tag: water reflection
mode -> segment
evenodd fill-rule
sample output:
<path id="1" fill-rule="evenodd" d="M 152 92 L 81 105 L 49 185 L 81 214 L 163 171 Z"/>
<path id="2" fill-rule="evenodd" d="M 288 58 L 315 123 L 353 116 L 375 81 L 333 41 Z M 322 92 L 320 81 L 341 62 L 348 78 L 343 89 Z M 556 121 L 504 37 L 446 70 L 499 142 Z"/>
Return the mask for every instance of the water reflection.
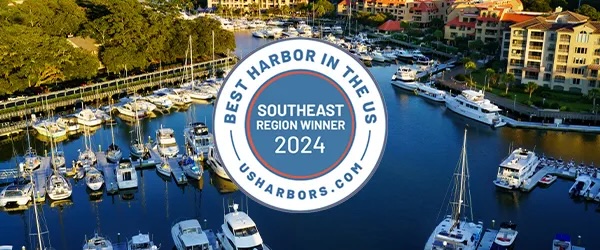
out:
<path id="1" fill-rule="evenodd" d="M 220 177 L 212 171 L 209 171 L 210 175 L 210 177 L 211 185 L 215 187 L 219 193 L 224 194 L 232 193 L 238 191 L 238 188 L 232 181 L 224 179 Z"/>

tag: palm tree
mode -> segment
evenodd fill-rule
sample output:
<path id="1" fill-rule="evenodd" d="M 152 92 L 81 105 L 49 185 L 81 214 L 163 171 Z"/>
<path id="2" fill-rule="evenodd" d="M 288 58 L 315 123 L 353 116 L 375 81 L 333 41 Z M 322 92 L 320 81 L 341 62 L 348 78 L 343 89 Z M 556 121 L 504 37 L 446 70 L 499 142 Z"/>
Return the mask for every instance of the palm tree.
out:
<path id="1" fill-rule="evenodd" d="M 464 64 L 465 70 L 465 71 L 469 71 L 469 78 L 473 79 L 472 78 L 472 71 L 476 69 L 477 67 L 477 65 L 472 61 L 468 61 Z"/>
<path id="2" fill-rule="evenodd" d="M 538 85 L 534 82 L 531 81 L 527 83 L 525 90 L 529 95 L 529 101 L 531 100 L 532 94 L 534 91 L 538 89 L 539 85 Z"/>
<path id="3" fill-rule="evenodd" d="M 509 94 L 508 93 L 509 88 L 511 84 L 515 81 L 515 77 L 514 74 L 510 73 L 507 73 L 502 76 L 502 81 L 505 85 L 505 95 Z"/>
<path id="4" fill-rule="evenodd" d="M 594 88 L 589 90 L 588 91 L 587 96 L 593 100 L 593 104 L 592 111 L 595 115 L 596 112 L 596 98 L 599 97 L 600 97 L 600 89 L 598 88 Z"/>
<path id="5" fill-rule="evenodd" d="M 492 77 L 495 73 L 495 71 L 491 68 L 487 68 L 485 71 L 485 82 L 487 86 L 486 88 L 488 89 L 490 88 L 489 85 L 490 85 L 489 83 Z"/>

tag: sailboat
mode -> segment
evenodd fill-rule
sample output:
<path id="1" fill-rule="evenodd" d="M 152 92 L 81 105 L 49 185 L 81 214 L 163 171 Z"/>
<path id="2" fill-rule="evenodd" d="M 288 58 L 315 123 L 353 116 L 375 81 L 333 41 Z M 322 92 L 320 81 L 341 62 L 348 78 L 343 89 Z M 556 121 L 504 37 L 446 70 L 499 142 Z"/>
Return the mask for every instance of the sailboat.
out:
<path id="1" fill-rule="evenodd" d="M 479 246 L 483 230 L 483 222 L 474 223 L 472 209 L 469 205 L 471 201 L 469 186 L 469 173 L 467 165 L 466 144 L 466 139 L 467 131 L 465 128 L 461 156 L 454 175 L 453 199 L 449 204 L 452 210 L 452 214 L 447 216 L 434 230 L 428 240 L 425 246 L 425 250 L 459 249 L 468 250 L 475 250 Z M 467 211 L 469 214 L 470 218 L 467 217 Z M 466 210 L 469 206 L 469 211 Z"/>
<path id="2" fill-rule="evenodd" d="M 46 228 L 44 232 L 40 231 L 42 230 L 42 226 L 40 222 L 40 217 L 38 211 L 37 203 L 35 199 L 32 199 L 33 201 L 34 214 L 36 226 L 36 232 L 35 234 L 31 234 L 32 236 L 36 236 L 36 240 L 32 243 L 32 249 L 43 250 L 53 250 L 53 248 L 51 247 L 46 247 L 44 244 L 44 240 L 42 239 L 42 235 L 44 234 L 48 234 L 48 230 L 46 225 L 44 224 Z M 30 181 L 31 182 L 32 186 L 33 197 L 37 197 L 35 185 L 36 185 L 33 179 L 33 175 L 29 175 Z"/>
<path id="3" fill-rule="evenodd" d="M 111 123 L 110 125 L 112 142 L 111 143 L 108 147 L 106 154 L 107 161 L 114 163 L 115 163 L 119 162 L 122 158 L 122 152 L 120 148 L 115 143 L 113 124 Z"/>
<path id="4" fill-rule="evenodd" d="M 80 165 L 89 167 L 94 165 L 97 161 L 97 158 L 94 151 L 93 150 L 91 144 L 90 132 L 88 130 L 87 132 L 87 127 L 84 127 L 84 144 L 85 149 L 83 151 L 79 150 L 78 162 Z"/>
<path id="5" fill-rule="evenodd" d="M 202 88 L 199 88 L 195 85 L 197 85 L 196 81 L 194 79 L 193 63 L 192 42 L 192 38 L 190 34 L 189 39 L 189 43 L 188 47 L 189 55 L 189 64 L 191 81 L 184 87 L 187 87 L 189 91 L 188 90 L 188 95 L 193 99 L 204 100 L 208 100 L 214 98 L 213 94 L 205 92 Z M 186 54 L 186 58 L 188 56 L 187 52 Z"/>
<path id="6" fill-rule="evenodd" d="M 28 149 L 26 151 L 24 155 L 24 161 L 22 162 L 25 170 L 31 171 L 35 170 L 41 166 L 41 158 L 35 151 L 31 146 L 30 142 L 29 127 L 29 126 L 26 127 L 27 141 L 27 145 Z M 30 123 L 27 120 L 27 115 L 26 118 L 26 123 Z"/>
<path id="7" fill-rule="evenodd" d="M 64 166 L 65 166 L 66 162 L 65 156 L 63 151 L 57 150 L 56 143 L 54 139 L 55 138 L 50 138 L 51 156 L 51 166 L 56 170 Z"/>
<path id="8" fill-rule="evenodd" d="M 101 172 L 97 169 L 95 167 L 91 167 L 86 173 L 85 180 L 86 180 L 86 184 L 88 188 L 93 191 L 97 191 L 103 186 L 104 182 L 104 178 Z"/>
<path id="9" fill-rule="evenodd" d="M 55 169 L 52 174 L 48 177 L 46 187 L 47 191 L 47 195 L 54 201 L 66 199 L 71 197 L 72 193 L 72 187 L 69 181 L 65 177 L 58 173 Z"/>
<path id="10" fill-rule="evenodd" d="M 130 153 L 131 155 L 136 157 L 141 158 L 148 154 L 149 152 L 144 142 L 141 134 L 141 130 L 139 121 L 139 117 L 135 116 L 135 130 L 132 132 L 135 132 L 135 136 L 132 140 L 130 144 Z M 135 107 L 137 113 L 137 104 Z"/>

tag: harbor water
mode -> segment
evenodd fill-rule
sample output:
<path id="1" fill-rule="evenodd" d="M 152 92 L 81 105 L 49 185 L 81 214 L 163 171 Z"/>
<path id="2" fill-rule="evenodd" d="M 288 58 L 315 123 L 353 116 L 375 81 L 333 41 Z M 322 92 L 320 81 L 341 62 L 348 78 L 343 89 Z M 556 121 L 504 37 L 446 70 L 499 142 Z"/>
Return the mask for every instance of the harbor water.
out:
<path id="1" fill-rule="evenodd" d="M 138 170 L 139 188 L 131 193 L 111 196 L 104 193 L 100 200 L 90 200 L 84 181 L 75 182 L 71 202 L 55 204 L 46 201 L 43 207 L 44 222 L 47 226 L 51 245 L 56 249 L 81 249 L 87 234 L 88 239 L 96 232 L 109 238 L 114 242 L 123 241 L 139 232 L 152 234 L 156 243 L 162 245 L 161 249 L 171 249 L 174 245 L 170 232 L 172 225 L 182 219 L 197 218 L 203 226 L 217 231 L 223 222 L 223 204 L 232 199 L 248 208 L 249 214 L 257 224 L 265 243 L 275 249 L 422 249 L 431 232 L 443 217 L 450 212 L 444 200 L 460 153 L 464 127 L 468 126 L 467 149 L 474 219 L 484 222 L 485 227 L 491 227 L 493 219 L 497 228 L 502 221 L 512 221 L 518 225 L 517 249 L 549 249 L 555 233 L 569 233 L 577 244 L 577 236 L 581 235 L 581 245 L 589 249 L 600 249 L 600 241 L 596 240 L 596 226 L 600 224 L 600 213 L 596 212 L 597 203 L 576 202 L 567 193 L 573 182 L 560 179 L 547 188 L 537 188 L 529 193 L 499 191 L 493 184 L 499 164 L 508 154 L 510 145 L 526 148 L 548 156 L 581 162 L 600 164 L 600 136 L 595 134 L 517 129 L 506 127 L 496 129 L 456 115 L 442 105 L 424 100 L 413 93 L 393 88 L 389 81 L 398 65 L 374 65 L 370 69 L 381 87 L 387 105 L 389 117 L 389 132 L 385 154 L 377 171 L 367 185 L 352 198 L 340 205 L 325 211 L 307 214 L 290 214 L 272 210 L 245 198 L 232 183 L 205 172 L 203 180 L 183 186 L 159 176 L 155 169 Z M 155 132 L 161 125 L 174 129 L 179 146 L 183 146 L 184 140 L 182 132 L 188 116 L 192 113 L 196 121 L 204 121 L 212 128 L 212 105 L 196 104 L 185 111 L 170 113 L 142 121 L 142 131 L 146 138 L 155 136 Z M 0 212 L 0 244 L 30 247 L 30 233 L 36 231 L 31 208 L 20 212 Z M 245 54 L 270 40 L 253 38 L 248 32 L 236 34 L 239 54 Z M 132 127 L 118 118 L 115 127 L 115 140 L 127 153 Z M 80 136 L 59 143 L 69 162 L 77 157 L 77 150 L 83 146 L 84 137 Z M 0 169 L 14 168 L 13 148 L 9 141 L 0 144 Z M 91 136 L 92 144 L 105 148 L 111 143 L 110 126 L 103 126 Z M 21 137 L 14 141 L 14 149 L 22 156 L 27 144 L 25 138 Z M 45 142 L 32 138 L 31 143 L 41 155 L 49 146 Z"/>

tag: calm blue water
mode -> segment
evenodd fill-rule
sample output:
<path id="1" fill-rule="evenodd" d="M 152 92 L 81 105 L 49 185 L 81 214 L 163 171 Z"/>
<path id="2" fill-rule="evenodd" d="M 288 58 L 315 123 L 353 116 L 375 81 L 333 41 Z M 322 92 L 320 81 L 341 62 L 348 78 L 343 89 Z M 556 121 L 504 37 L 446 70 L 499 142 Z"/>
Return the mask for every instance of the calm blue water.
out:
<path id="1" fill-rule="evenodd" d="M 600 215 L 595 210 L 597 204 L 575 203 L 567 194 L 572 181 L 559 180 L 547 189 L 538 188 L 528 194 L 497 192 L 492 183 L 499 163 L 507 154 L 511 143 L 551 155 L 581 161 L 600 163 L 600 137 L 596 135 L 503 128 L 495 130 L 455 115 L 440 105 L 429 102 L 410 93 L 394 89 L 389 83 L 390 76 L 396 70 L 396 66 L 374 66 L 371 70 L 379 82 L 387 104 L 390 124 L 388 144 L 380 166 L 370 182 L 355 196 L 343 204 L 326 211 L 310 214 L 289 214 L 275 211 L 249 201 L 249 215 L 257 222 L 264 241 L 275 249 L 421 249 L 432 231 L 446 211 L 443 200 L 458 160 L 465 125 L 470 125 L 467 150 L 471 177 L 471 193 L 475 218 L 490 226 L 492 221 L 511 220 L 518 224 L 519 236 L 517 240 L 518 249 L 548 249 L 555 234 L 561 232 L 582 236 L 582 244 L 589 249 L 600 249 L 600 242 L 593 240 L 597 233 L 595 225 L 600 225 Z M 183 187 L 177 186 L 172 180 L 166 181 L 159 177 L 154 169 L 139 171 L 140 185 L 133 198 L 104 195 L 100 202 L 91 202 L 83 182 L 76 183 L 71 203 L 56 207 L 46 203 L 43 210 L 52 246 L 57 249 L 80 249 L 86 235 L 91 236 L 96 230 L 116 242 L 120 232 L 120 241 L 141 231 L 153 233 L 155 242 L 161 243 L 165 250 L 173 247 L 170 231 L 173 222 L 192 217 L 207 221 L 206 226 L 216 230 L 223 221 L 223 201 L 229 199 L 244 200 L 240 191 L 223 195 L 218 190 L 233 190 L 233 184 L 210 176 L 206 171 L 204 181 Z M 30 217 L 33 209 L 18 213 L 0 212 L 0 244 L 28 245 Z M 154 137 L 154 131 L 162 124 L 178 132 L 183 131 L 187 112 L 177 112 L 142 121 L 144 135 Z M 239 53 L 244 54 L 267 41 L 255 39 L 246 33 L 237 35 Z M 193 112 L 197 120 L 205 120 L 211 127 L 212 105 L 197 105 L 187 111 Z M 83 142 L 83 137 L 61 142 L 69 160 L 74 159 Z M 14 168 L 10 143 L 0 146 L 0 168 Z M 130 125 L 120 122 L 115 128 L 118 144 L 125 148 L 129 142 Z M 110 127 L 105 126 L 92 135 L 93 144 L 107 146 L 110 142 Z M 48 146 L 36 139 L 32 142 L 41 155 Z M 16 151 L 22 153 L 26 142 L 22 139 L 15 142 Z M 183 143 L 183 135 L 179 133 L 176 140 Z"/>

